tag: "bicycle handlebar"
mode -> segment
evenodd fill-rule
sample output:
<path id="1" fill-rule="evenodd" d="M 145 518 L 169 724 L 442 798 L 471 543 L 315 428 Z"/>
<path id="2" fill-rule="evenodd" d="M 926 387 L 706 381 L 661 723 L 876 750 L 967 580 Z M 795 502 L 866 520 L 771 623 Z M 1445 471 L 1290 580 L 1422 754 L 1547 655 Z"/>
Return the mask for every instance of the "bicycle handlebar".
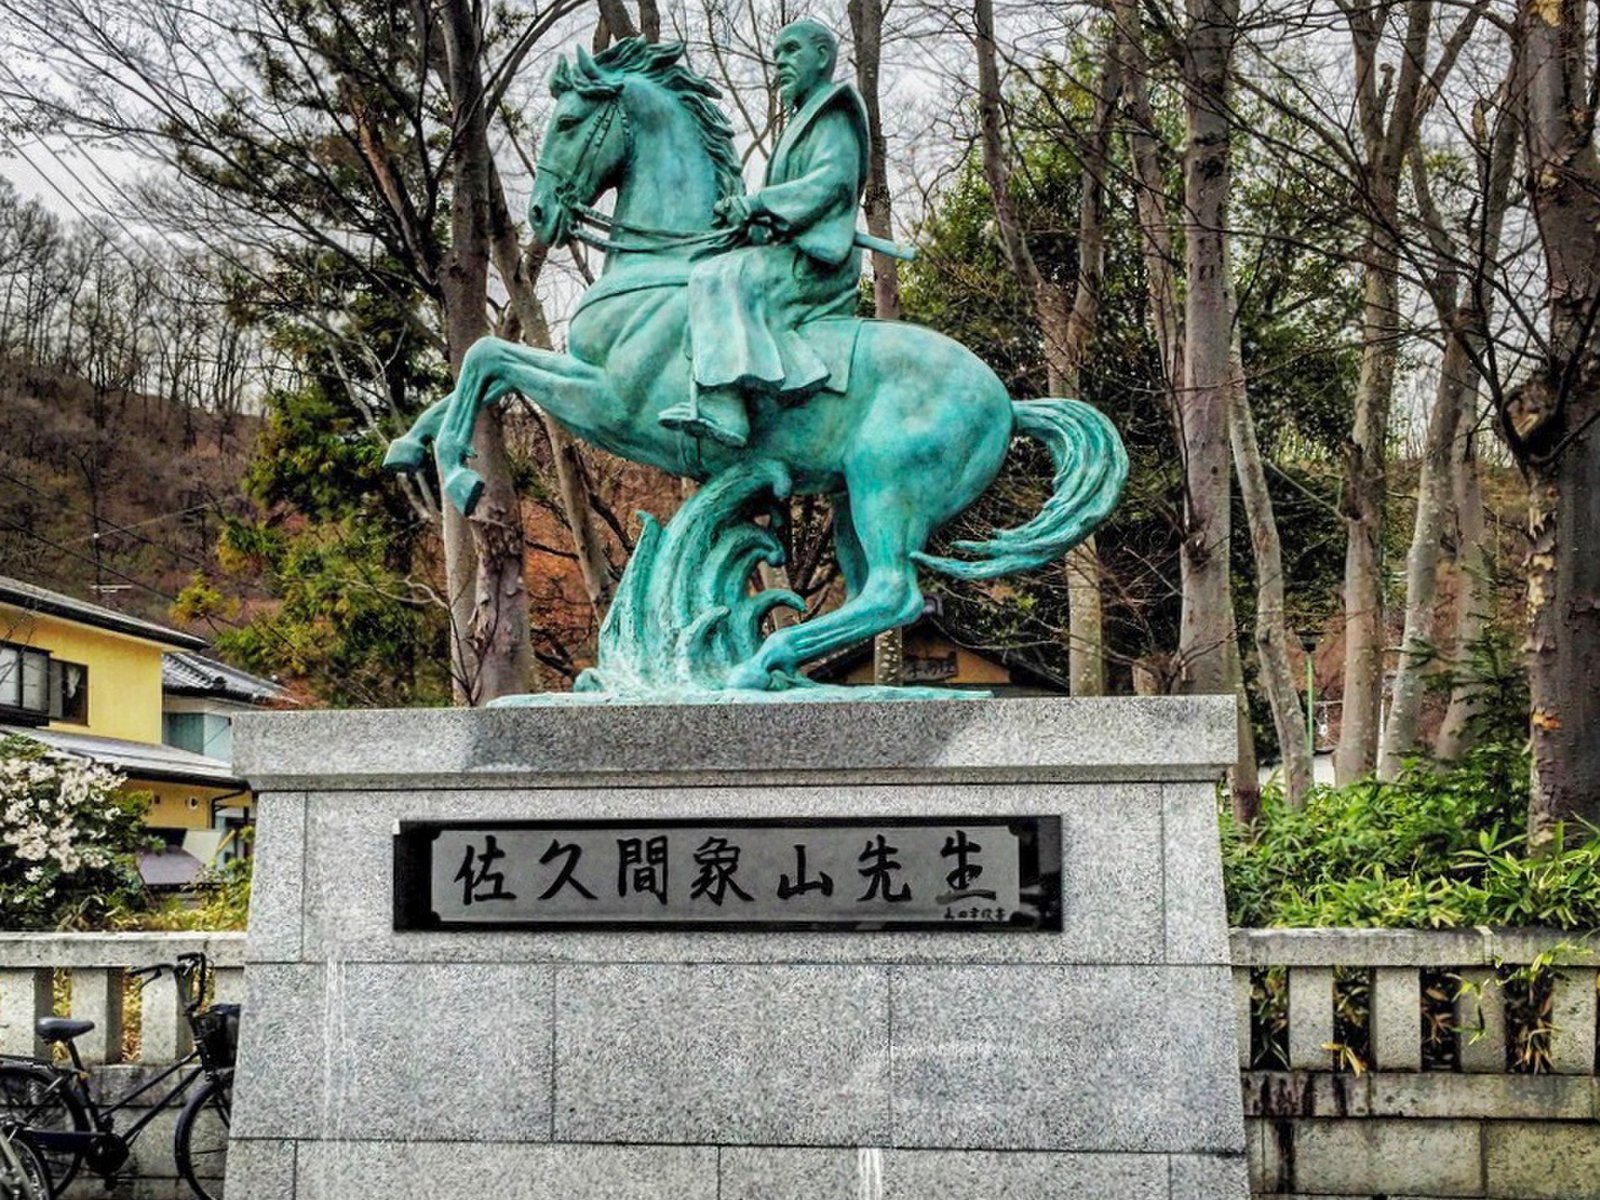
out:
<path id="1" fill-rule="evenodd" d="M 127 972 L 131 977 L 154 979 L 164 972 L 170 972 L 184 988 L 184 1009 L 192 1014 L 203 1004 L 210 971 L 209 960 L 203 952 L 187 952 L 178 955 L 175 962 L 152 964 L 141 968 L 131 969 Z"/>

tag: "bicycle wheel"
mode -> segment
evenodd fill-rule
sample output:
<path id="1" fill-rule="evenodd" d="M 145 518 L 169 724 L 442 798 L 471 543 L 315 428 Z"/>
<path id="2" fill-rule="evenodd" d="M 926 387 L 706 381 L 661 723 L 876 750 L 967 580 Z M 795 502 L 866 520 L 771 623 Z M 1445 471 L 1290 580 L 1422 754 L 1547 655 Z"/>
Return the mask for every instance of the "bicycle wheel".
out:
<path id="1" fill-rule="evenodd" d="M 0 1172 L 0 1200 L 51 1200 L 52 1190 L 48 1169 L 36 1148 L 19 1134 L 0 1129 Z"/>
<path id="2" fill-rule="evenodd" d="M 181 1175 L 199 1200 L 220 1200 L 225 1172 L 231 1114 L 232 1074 L 230 1070 L 205 1081 L 189 1099 L 180 1115 L 175 1131 L 174 1157 Z"/>
<path id="3" fill-rule="evenodd" d="M 0 1063 L 0 1120 L 20 1127 L 29 1134 L 48 1170 L 53 1196 L 64 1192 L 82 1164 L 83 1150 L 49 1145 L 50 1133 L 87 1132 L 92 1128 L 89 1116 L 77 1094 L 67 1086 L 67 1077 L 42 1065 L 22 1061 Z"/>

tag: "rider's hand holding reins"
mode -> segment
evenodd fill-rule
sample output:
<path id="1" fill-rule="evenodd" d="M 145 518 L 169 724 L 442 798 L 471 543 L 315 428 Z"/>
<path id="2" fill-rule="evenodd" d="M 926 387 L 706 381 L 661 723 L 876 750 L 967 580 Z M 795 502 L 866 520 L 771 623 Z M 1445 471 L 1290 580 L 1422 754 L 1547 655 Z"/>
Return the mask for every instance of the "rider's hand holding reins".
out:
<path id="1" fill-rule="evenodd" d="M 722 225 L 742 230 L 761 219 L 761 214 L 753 203 L 753 197 L 741 195 L 730 195 L 716 202 L 713 208 L 713 214 Z"/>

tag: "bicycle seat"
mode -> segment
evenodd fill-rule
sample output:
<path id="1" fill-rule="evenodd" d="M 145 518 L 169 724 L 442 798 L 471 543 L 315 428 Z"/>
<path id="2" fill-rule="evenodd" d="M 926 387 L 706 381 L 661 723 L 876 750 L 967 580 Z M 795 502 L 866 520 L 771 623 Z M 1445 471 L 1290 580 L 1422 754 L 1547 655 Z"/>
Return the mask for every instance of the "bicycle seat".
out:
<path id="1" fill-rule="evenodd" d="M 49 1017 L 38 1019 L 35 1024 L 36 1034 L 47 1043 L 62 1043 L 87 1033 L 95 1028 L 94 1021 Z"/>

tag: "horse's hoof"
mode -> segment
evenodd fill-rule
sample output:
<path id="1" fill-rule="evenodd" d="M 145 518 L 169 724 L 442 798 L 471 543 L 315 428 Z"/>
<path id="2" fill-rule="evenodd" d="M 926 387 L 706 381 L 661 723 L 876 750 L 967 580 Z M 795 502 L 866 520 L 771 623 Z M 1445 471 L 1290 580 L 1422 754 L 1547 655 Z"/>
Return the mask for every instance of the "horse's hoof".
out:
<path id="1" fill-rule="evenodd" d="M 735 668 L 730 674 L 724 686 L 726 690 L 762 691 L 771 690 L 774 682 L 772 672 L 753 663 L 747 662 Z"/>
<path id="2" fill-rule="evenodd" d="M 449 473 L 443 487 L 445 494 L 451 503 L 465 516 L 472 516 L 482 496 L 485 486 L 483 478 L 476 472 L 468 468 L 459 467 Z"/>
<path id="3" fill-rule="evenodd" d="M 421 441 L 407 434 L 397 438 L 390 442 L 382 464 L 385 470 L 400 473 L 411 473 L 420 469 L 426 456 L 426 447 Z"/>

